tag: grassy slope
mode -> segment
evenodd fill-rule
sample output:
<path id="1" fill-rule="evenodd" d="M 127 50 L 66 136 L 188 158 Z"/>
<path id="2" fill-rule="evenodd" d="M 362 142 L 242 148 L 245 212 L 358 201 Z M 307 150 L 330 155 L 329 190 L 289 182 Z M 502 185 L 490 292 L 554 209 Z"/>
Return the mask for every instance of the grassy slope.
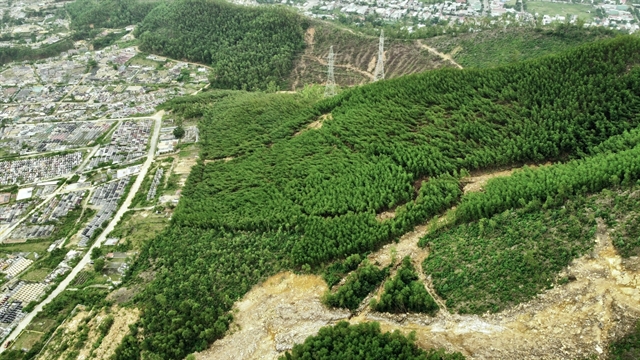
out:
<path id="1" fill-rule="evenodd" d="M 502 65 L 546 55 L 565 51 L 570 48 L 616 35 L 601 28 L 589 29 L 579 29 L 571 26 L 567 27 L 562 26 L 556 29 L 511 28 L 503 29 L 487 30 L 477 33 L 463 34 L 456 37 L 442 36 L 424 41 L 444 53 L 453 53 L 454 60 L 464 67 L 486 68 Z"/>

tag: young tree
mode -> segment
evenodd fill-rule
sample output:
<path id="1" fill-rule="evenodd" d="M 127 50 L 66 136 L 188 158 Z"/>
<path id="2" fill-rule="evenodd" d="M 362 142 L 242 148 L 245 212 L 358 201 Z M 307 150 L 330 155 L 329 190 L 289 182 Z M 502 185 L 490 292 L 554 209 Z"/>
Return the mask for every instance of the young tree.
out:
<path id="1" fill-rule="evenodd" d="M 178 126 L 173 130 L 173 134 L 176 138 L 180 139 L 185 136 L 185 131 L 183 127 L 182 126 Z"/>

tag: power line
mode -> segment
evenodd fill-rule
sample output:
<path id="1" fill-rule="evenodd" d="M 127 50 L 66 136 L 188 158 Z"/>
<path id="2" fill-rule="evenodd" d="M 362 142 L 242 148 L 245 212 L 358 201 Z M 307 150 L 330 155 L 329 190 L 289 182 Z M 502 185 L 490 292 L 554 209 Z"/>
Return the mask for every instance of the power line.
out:
<path id="1" fill-rule="evenodd" d="M 334 58 L 335 56 L 333 50 L 333 46 L 331 46 L 330 51 L 328 57 L 328 76 L 324 93 L 324 97 L 331 97 L 336 95 L 336 87 L 334 75 Z"/>
<path id="2" fill-rule="evenodd" d="M 381 32 L 379 42 L 379 50 L 377 62 L 374 75 L 374 80 L 372 81 L 376 81 L 384 79 L 384 33 L 382 29 Z"/>

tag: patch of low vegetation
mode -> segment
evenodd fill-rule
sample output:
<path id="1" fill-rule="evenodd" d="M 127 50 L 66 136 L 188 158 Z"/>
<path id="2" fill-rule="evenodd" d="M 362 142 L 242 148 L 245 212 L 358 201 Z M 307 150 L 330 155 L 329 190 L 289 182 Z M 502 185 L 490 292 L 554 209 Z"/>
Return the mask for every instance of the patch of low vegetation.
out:
<path id="1" fill-rule="evenodd" d="M 615 360 L 631 360 L 640 358 L 640 320 L 636 325 L 632 332 L 613 342 L 609 345 L 608 352 L 608 359 Z"/>
<path id="2" fill-rule="evenodd" d="M 395 276 L 384 284 L 384 291 L 379 301 L 372 299 L 371 304 L 372 309 L 380 312 L 401 313 L 413 312 L 422 313 L 433 315 L 437 312 L 439 308 L 436 302 L 426 290 L 424 284 L 419 280 L 418 276 L 409 256 L 402 259 L 402 264 Z"/>
<path id="3" fill-rule="evenodd" d="M 453 53 L 453 57 L 462 67 L 479 68 L 486 68 L 509 64 L 546 55 L 562 53 L 570 48 L 603 39 L 615 37 L 617 33 L 604 27 L 592 27 L 586 28 L 576 25 L 561 24 L 550 28 L 522 28 L 510 27 L 503 29 L 486 30 L 475 33 L 460 34 L 454 37 L 447 35 L 426 40 L 427 43 L 445 53 Z"/>
<path id="4" fill-rule="evenodd" d="M 169 223 L 169 221 L 164 214 L 157 214 L 152 211 L 142 210 L 144 211 L 129 211 L 125 213 L 112 232 L 108 234 L 108 238 L 120 238 L 119 244 L 114 247 L 116 251 L 140 250 L 146 242 L 150 241 L 163 231 Z"/>
<path id="5" fill-rule="evenodd" d="M 442 349 L 438 350 L 432 349 L 425 351 L 415 345 L 415 334 L 411 333 L 407 338 L 398 331 L 383 333 L 380 329 L 380 325 L 376 322 L 351 325 L 344 320 L 333 326 L 328 326 L 320 329 L 318 335 L 307 338 L 303 344 L 296 344 L 291 351 L 280 357 L 280 360 L 313 359 L 321 360 L 348 359 L 358 360 L 371 359 L 437 360 L 462 360 L 466 358 L 461 353 L 447 353 Z"/>

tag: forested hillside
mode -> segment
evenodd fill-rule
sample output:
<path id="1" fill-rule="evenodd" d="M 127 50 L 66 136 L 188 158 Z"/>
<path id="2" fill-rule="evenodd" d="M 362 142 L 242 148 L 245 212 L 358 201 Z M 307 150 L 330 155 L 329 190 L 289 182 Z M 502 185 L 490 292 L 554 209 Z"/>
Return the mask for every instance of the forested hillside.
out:
<path id="1" fill-rule="evenodd" d="M 461 201 L 458 222 L 472 222 L 512 207 L 522 208 L 547 201 L 549 206 L 563 202 L 573 193 L 598 191 L 605 187 L 637 180 L 640 175 L 633 132 L 640 122 L 640 39 L 623 37 L 586 46 L 559 55 L 489 70 L 440 70 L 376 83 L 345 91 L 333 98 L 320 101 L 302 95 L 204 94 L 195 100 L 198 109 L 193 115 L 202 115 L 203 158 L 192 171 L 169 229 L 146 247 L 132 269 L 134 275 L 142 271 L 154 273 L 154 279 L 136 299 L 143 310 L 141 321 L 144 337 L 129 337 L 117 354 L 122 358 L 141 350 L 159 358 L 180 358 L 224 335 L 231 319 L 230 306 L 256 283 L 282 269 L 317 270 L 336 259 L 373 250 Z M 527 174 L 513 178 L 524 185 L 511 187 L 515 194 L 497 198 L 490 189 L 480 195 L 461 195 L 460 172 L 528 162 L 559 161 L 588 158 L 550 169 L 564 175 L 576 171 L 582 176 L 555 176 L 556 181 L 542 181 Z M 545 250 L 559 254 L 540 266 L 551 274 L 586 249 L 574 239 L 589 234 L 591 223 L 578 218 L 562 244 L 550 242 Z M 515 298 L 508 293 L 502 304 L 518 303 L 533 295 L 545 284 L 520 274 L 509 281 L 523 282 L 527 291 Z M 501 295 L 502 288 L 487 287 L 483 274 L 472 284 L 487 295 Z M 494 234 L 496 247 L 510 246 L 514 234 Z M 435 286 L 442 295 L 454 294 L 469 282 L 452 282 L 453 289 Z M 376 220 L 376 214 L 394 208 L 396 217 L 385 221 Z M 480 303 L 464 310 L 474 312 L 496 309 Z M 447 253 L 447 241 L 433 241 L 439 252 Z M 187 99 L 174 101 L 175 108 L 185 112 Z M 233 134 L 208 129 L 224 129 L 224 124 L 235 129 Z M 536 252 L 523 259 L 534 264 L 539 258 Z M 542 219 L 525 217 L 521 220 L 536 223 Z M 581 172 L 590 160 L 593 171 Z M 495 223 L 513 221 L 506 215 Z M 534 236 L 547 242 L 543 232 Z M 540 172 L 542 179 L 549 179 L 548 173 Z M 485 263 L 490 275 L 493 263 Z"/>
<path id="2" fill-rule="evenodd" d="M 92 28 L 108 28 L 123 27 L 129 25 L 135 24 L 143 20 L 150 11 L 160 3 L 159 1 L 119 0 L 77 0 L 66 5 L 66 9 L 71 18 L 71 24 L 73 29 L 80 32 L 85 32 Z"/>
<path id="3" fill-rule="evenodd" d="M 282 81 L 290 72 L 294 58 L 304 47 L 303 35 L 308 23 L 303 17 L 287 9 L 278 7 L 240 7 L 224 1 L 208 0 L 180 0 L 173 2 L 167 2 L 157 7 L 146 17 L 135 33 L 141 40 L 140 50 L 156 53 L 174 58 L 209 64 L 213 67 L 214 73 L 211 79 L 211 85 L 217 88 L 256 90 L 282 86 Z"/>

